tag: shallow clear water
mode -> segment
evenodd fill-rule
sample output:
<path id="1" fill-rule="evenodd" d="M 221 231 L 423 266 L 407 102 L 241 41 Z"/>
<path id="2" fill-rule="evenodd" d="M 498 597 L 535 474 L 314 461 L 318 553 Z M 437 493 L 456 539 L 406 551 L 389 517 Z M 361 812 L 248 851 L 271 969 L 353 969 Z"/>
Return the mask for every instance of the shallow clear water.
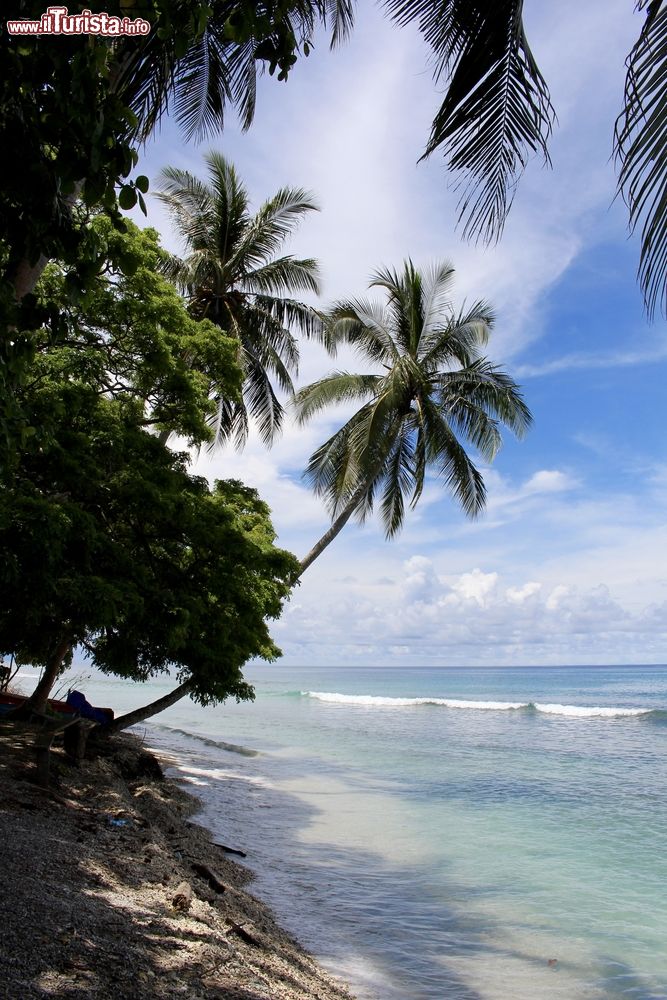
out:
<path id="1" fill-rule="evenodd" d="M 667 667 L 498 669 L 314 669 L 277 667 L 249 670 L 258 694 L 255 704 L 204 710 L 183 702 L 146 730 L 148 744 L 175 754 L 177 773 L 203 797 L 203 819 L 223 843 L 243 848 L 258 877 L 254 887 L 308 946 L 353 982 L 360 996 L 399 1000 L 585 1000 L 667 998 Z M 128 686 L 107 680 L 88 688 L 95 697 L 122 709 L 130 697 Z"/>

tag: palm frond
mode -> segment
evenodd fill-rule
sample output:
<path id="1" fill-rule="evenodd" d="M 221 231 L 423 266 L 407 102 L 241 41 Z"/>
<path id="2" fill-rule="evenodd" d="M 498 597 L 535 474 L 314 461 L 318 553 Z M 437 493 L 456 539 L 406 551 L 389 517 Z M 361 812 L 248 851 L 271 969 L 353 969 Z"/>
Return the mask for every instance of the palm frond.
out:
<path id="1" fill-rule="evenodd" d="M 244 369 L 243 398 L 247 414 L 256 421 L 260 436 L 265 446 L 270 447 L 281 429 L 284 410 L 276 396 L 264 366 L 251 355 L 246 354 L 243 365 Z M 248 431 L 247 415 L 243 435 L 237 432 L 236 444 L 240 449 L 245 443 Z"/>
<path id="2" fill-rule="evenodd" d="M 448 0 L 435 4 L 430 0 L 384 0 L 383 5 L 398 24 L 416 22 L 434 54 L 434 79 L 448 78 L 446 96 L 435 118 L 424 157 L 441 148 L 450 170 L 459 171 L 459 218 L 465 237 L 490 241 L 499 239 L 521 174 L 531 154 L 540 150 L 549 163 L 547 144 L 555 118 L 548 89 L 528 45 L 522 22 L 523 0 Z"/>
<path id="3" fill-rule="evenodd" d="M 182 130 L 186 141 L 199 138 L 222 128 L 224 124 L 224 114 L 227 104 L 234 101 L 229 69 L 229 61 L 232 54 L 239 58 L 238 46 L 234 46 L 224 36 L 224 26 L 215 18 L 210 18 L 206 28 L 200 38 L 192 44 L 176 66 L 174 77 L 173 111 L 175 119 Z M 251 46 L 245 45 L 242 49 L 246 60 L 250 60 L 255 73 L 254 58 Z"/>
<path id="4" fill-rule="evenodd" d="M 466 368 L 479 357 L 480 348 L 487 344 L 495 316 L 487 303 L 480 301 L 464 312 L 448 318 L 446 323 L 439 326 L 433 320 L 429 330 L 423 335 L 420 345 L 420 363 L 427 371 L 436 371 L 455 363 Z"/>
<path id="5" fill-rule="evenodd" d="M 243 310 L 243 316 L 239 319 L 236 332 L 244 351 L 255 359 L 256 363 L 278 376 L 280 387 L 284 392 L 292 394 L 294 390 L 289 373 L 297 374 L 299 358 L 298 343 L 288 329 L 282 326 L 270 312 L 262 310 L 255 304 Z"/>
<path id="6" fill-rule="evenodd" d="M 359 488 L 361 476 L 358 451 L 351 446 L 350 439 L 357 425 L 364 422 L 367 417 L 367 407 L 362 407 L 351 419 L 312 454 L 303 475 L 305 480 L 318 496 L 323 497 L 331 513 L 334 517 L 347 505 Z"/>
<path id="7" fill-rule="evenodd" d="M 221 396 L 215 396 L 214 401 L 214 411 L 207 421 L 213 432 L 213 437 L 207 446 L 208 452 L 213 452 L 228 441 L 232 441 L 237 449 L 242 448 L 248 436 L 249 428 L 247 411 L 242 401 L 231 401 Z"/>
<path id="8" fill-rule="evenodd" d="M 154 195 L 167 209 L 183 245 L 187 250 L 200 249 L 211 242 L 211 225 L 214 213 L 214 208 L 209 187 L 186 170 L 173 167 L 165 167 L 161 172 L 158 179 L 159 190 Z"/>
<path id="9" fill-rule="evenodd" d="M 417 354 L 418 342 L 423 326 L 423 287 L 422 276 L 411 260 L 407 258 L 401 275 L 389 268 L 383 268 L 374 273 L 369 287 L 383 287 L 387 295 L 387 310 L 391 318 L 392 336 L 403 352 Z"/>
<path id="10" fill-rule="evenodd" d="M 420 340 L 420 355 L 424 350 L 424 340 L 429 334 L 434 325 L 438 327 L 442 322 L 442 316 L 451 312 L 452 307 L 450 295 L 455 271 L 451 263 L 445 260 L 434 264 L 424 270 L 423 313 L 423 328 Z"/>
<path id="11" fill-rule="evenodd" d="M 366 401 L 376 393 L 382 377 L 373 375 L 352 374 L 338 371 L 304 387 L 296 393 L 293 402 L 299 424 L 304 424 L 319 412 L 329 406 L 361 400 Z"/>
<path id="12" fill-rule="evenodd" d="M 212 150 L 205 157 L 210 179 L 211 202 L 214 208 L 212 222 L 213 244 L 210 249 L 219 273 L 219 291 L 227 291 L 236 272 L 233 261 L 237 246 L 243 240 L 249 224 L 249 196 L 234 167 L 221 153 Z"/>
<path id="13" fill-rule="evenodd" d="M 615 124 L 615 153 L 619 167 L 618 188 L 629 208 L 631 230 L 641 229 L 641 247 L 639 269 L 639 279 L 648 315 L 653 318 L 657 307 L 667 313 L 667 153 L 665 149 L 665 136 L 667 129 L 667 10 L 662 2 L 644 0 L 636 6 L 649 8 L 640 35 L 627 60 L 624 110 Z"/>
<path id="14" fill-rule="evenodd" d="M 330 47 L 333 48 L 347 40 L 354 23 L 354 4 L 347 0 L 327 0 L 319 4 L 325 25 L 332 25 L 332 33 Z"/>
<path id="15" fill-rule="evenodd" d="M 443 373 L 432 380 L 438 386 L 438 396 L 442 406 L 449 412 L 453 412 L 464 401 L 503 423 L 519 438 L 523 437 L 532 424 L 532 415 L 516 382 L 502 369 L 492 364 L 484 359 L 480 359 L 463 370 Z"/>
<path id="16" fill-rule="evenodd" d="M 291 236 L 306 214 L 311 211 L 319 211 L 319 207 L 311 193 L 299 188 L 283 188 L 278 191 L 275 196 L 261 206 L 254 217 L 248 219 L 243 238 L 236 246 L 234 255 L 230 262 L 231 266 L 239 273 L 249 273 L 256 268 L 263 266 L 280 251 L 285 241 Z"/>
<path id="17" fill-rule="evenodd" d="M 320 294 L 320 265 L 315 259 L 297 259 L 291 256 L 285 256 L 271 261 L 245 274 L 240 284 L 241 289 L 249 292 L 273 295 L 279 295 L 286 292 L 307 291 L 316 294 Z"/>
<path id="18" fill-rule="evenodd" d="M 389 328 L 389 317 L 386 309 L 368 300 L 354 299 L 347 302 L 336 303 L 329 312 L 329 338 L 334 349 L 337 345 L 346 344 L 351 346 L 362 356 L 384 365 L 390 365 L 400 356 Z"/>
<path id="19" fill-rule="evenodd" d="M 289 331 L 293 329 L 308 339 L 313 339 L 326 344 L 327 337 L 325 319 L 319 311 L 308 305 L 289 298 L 256 295 L 254 299 L 254 305 L 259 309 L 268 314 L 283 328 Z"/>
<path id="20" fill-rule="evenodd" d="M 479 515 L 484 507 L 486 499 L 486 489 L 481 474 L 467 454 L 438 407 L 430 400 L 424 400 L 422 404 L 424 433 L 428 463 L 434 465 L 438 473 L 467 516 L 473 518 Z"/>
<path id="21" fill-rule="evenodd" d="M 382 480 L 382 497 L 380 507 L 380 512 L 385 529 L 385 536 L 389 539 L 395 537 L 402 527 L 405 513 L 405 499 L 410 493 L 415 494 L 415 454 L 414 435 L 407 421 L 402 421 L 395 437 L 391 453 L 384 466 Z"/>

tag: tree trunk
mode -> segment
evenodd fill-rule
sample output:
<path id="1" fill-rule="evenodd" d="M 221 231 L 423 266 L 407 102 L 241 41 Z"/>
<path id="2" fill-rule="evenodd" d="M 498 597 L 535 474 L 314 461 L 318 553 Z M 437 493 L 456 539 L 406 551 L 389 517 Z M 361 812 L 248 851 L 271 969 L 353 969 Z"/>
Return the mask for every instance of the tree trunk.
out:
<path id="1" fill-rule="evenodd" d="M 20 261 L 16 268 L 13 279 L 15 299 L 18 303 L 28 294 L 32 292 L 48 261 L 47 257 L 41 254 L 36 263 L 31 265 L 27 257 Z"/>
<path id="2" fill-rule="evenodd" d="M 337 536 L 353 514 L 368 490 L 368 486 L 365 481 L 357 488 L 344 510 L 333 522 L 327 531 L 300 562 L 301 570 L 300 576 Z"/>
<path id="3" fill-rule="evenodd" d="M 21 302 L 23 298 L 34 290 L 35 286 L 48 262 L 48 257 L 41 254 L 35 263 L 31 264 L 27 257 L 20 260 L 13 273 L 12 280 L 14 287 L 14 294 L 17 302 Z M 75 184 L 73 191 L 64 198 L 63 205 L 65 209 L 72 209 L 78 200 L 84 183 L 83 179 Z"/>
<path id="4" fill-rule="evenodd" d="M 21 713 L 37 712 L 41 713 L 45 711 L 49 694 L 62 667 L 65 658 L 71 649 L 72 643 L 70 638 L 66 637 L 61 640 L 47 663 L 36 688 L 20 709 Z"/>
<path id="5" fill-rule="evenodd" d="M 142 707 L 117 718 L 109 725 L 104 727 L 103 731 L 108 734 L 116 733 L 141 722 L 166 709 L 191 692 L 193 688 L 193 682 L 189 680 L 184 682 L 167 694 L 156 700 Z"/>

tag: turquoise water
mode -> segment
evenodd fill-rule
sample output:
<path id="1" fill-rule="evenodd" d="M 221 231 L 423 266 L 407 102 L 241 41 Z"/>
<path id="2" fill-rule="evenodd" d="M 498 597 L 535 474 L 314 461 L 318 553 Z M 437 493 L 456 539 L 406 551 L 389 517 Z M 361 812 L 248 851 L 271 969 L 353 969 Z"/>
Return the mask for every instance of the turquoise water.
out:
<path id="1" fill-rule="evenodd" d="M 667 667 L 498 669 L 312 669 L 275 666 L 248 671 L 258 693 L 255 704 L 204 710 L 183 702 L 145 730 L 148 744 L 173 752 L 176 773 L 202 795 L 204 820 L 223 843 L 244 849 L 257 878 L 255 891 L 269 900 L 285 924 L 333 968 L 352 981 L 360 996 L 385 1000 L 594 1000 L 667 998 Z M 122 709 L 128 687 L 109 680 L 90 690 Z"/>

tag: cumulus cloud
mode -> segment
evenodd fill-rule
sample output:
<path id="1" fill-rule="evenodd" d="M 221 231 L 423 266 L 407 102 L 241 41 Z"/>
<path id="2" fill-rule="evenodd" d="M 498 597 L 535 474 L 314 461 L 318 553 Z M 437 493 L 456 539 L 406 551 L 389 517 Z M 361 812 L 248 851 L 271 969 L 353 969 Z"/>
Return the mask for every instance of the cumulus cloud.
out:
<path id="1" fill-rule="evenodd" d="M 607 648 L 612 662 L 617 662 L 621 652 L 646 637 L 667 636 L 667 603 L 633 612 L 622 606 L 603 583 L 587 589 L 564 583 L 548 588 L 535 579 L 507 587 L 500 573 L 484 571 L 478 567 L 446 583 L 428 558 L 421 556 L 405 560 L 403 581 L 381 600 L 375 600 L 365 587 L 331 597 L 325 608 L 309 603 L 309 613 L 290 622 L 291 635 L 298 625 L 300 649 L 309 649 L 309 662 L 330 662 L 332 640 L 337 663 L 344 644 L 348 662 L 366 661 L 371 646 L 380 663 L 389 658 L 407 665 L 427 662 L 477 664 L 534 663 L 537 653 L 544 662 L 562 662 L 563 651 L 579 653 L 575 662 L 591 662 L 591 649 Z M 297 652 L 288 639 L 286 649 L 289 656 Z"/>

